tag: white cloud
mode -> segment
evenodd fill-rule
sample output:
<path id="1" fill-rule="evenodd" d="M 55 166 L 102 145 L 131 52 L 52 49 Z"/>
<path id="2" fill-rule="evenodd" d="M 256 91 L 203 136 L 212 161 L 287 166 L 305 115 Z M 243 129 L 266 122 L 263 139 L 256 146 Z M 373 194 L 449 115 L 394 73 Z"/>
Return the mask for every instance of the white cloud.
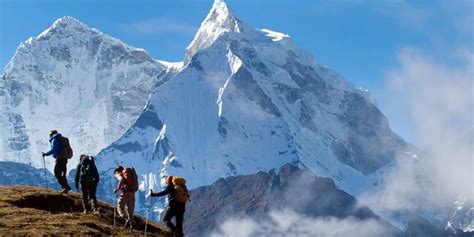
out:
<path id="1" fill-rule="evenodd" d="M 384 236 L 388 237 L 393 235 L 392 229 L 388 229 L 379 222 L 373 219 L 364 220 L 364 221 L 352 218 L 341 219 L 335 218 L 313 218 L 301 215 L 291 210 L 284 210 L 282 211 L 271 211 L 265 219 L 257 221 L 251 218 L 231 219 L 224 222 L 219 228 L 209 236 L 213 237 L 285 237 L 289 236 L 296 237 L 333 237 L 354 236 L 375 237 Z"/>
<path id="2" fill-rule="evenodd" d="M 387 109 L 406 117 L 412 130 L 415 143 L 421 151 L 419 159 L 400 159 L 394 170 L 385 177 L 385 186 L 377 195 L 369 194 L 364 198 L 364 202 L 370 206 L 380 210 L 399 211 L 406 211 L 427 210 L 434 208 L 445 209 L 461 196 L 474 200 L 474 177 L 473 136 L 474 126 L 473 117 L 474 103 L 473 94 L 474 64 L 474 54 L 468 50 L 459 50 L 457 64 L 451 65 L 441 63 L 413 48 L 404 48 L 398 56 L 400 67 L 390 70 L 386 75 L 387 87 L 387 96 L 392 103 L 399 105 Z"/>
<path id="3" fill-rule="evenodd" d="M 135 22 L 130 24 L 122 25 L 122 28 L 127 31 L 130 31 L 145 34 L 155 34 L 176 33 L 193 34 L 197 31 L 197 27 L 195 26 L 183 23 L 180 23 L 170 19 L 149 19 L 144 21 Z"/>

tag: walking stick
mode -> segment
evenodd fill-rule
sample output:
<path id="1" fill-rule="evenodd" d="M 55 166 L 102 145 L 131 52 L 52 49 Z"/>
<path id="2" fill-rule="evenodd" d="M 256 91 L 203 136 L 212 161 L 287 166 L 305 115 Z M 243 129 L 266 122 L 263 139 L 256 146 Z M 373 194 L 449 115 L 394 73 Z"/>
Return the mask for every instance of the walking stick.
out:
<path id="1" fill-rule="evenodd" d="M 47 177 L 47 173 L 45 161 L 45 157 L 43 155 L 42 159 L 43 158 L 44 169 L 44 173 L 47 189 L 48 191 L 49 189 L 49 183 Z"/>
<path id="2" fill-rule="evenodd" d="M 150 191 L 150 195 L 148 195 L 148 207 L 146 219 L 144 231 L 144 236 L 148 235 L 147 234 L 147 230 L 149 215 L 151 207 L 151 188 Z"/>
<path id="3" fill-rule="evenodd" d="M 116 201 L 117 203 L 116 198 L 116 193 L 114 193 L 114 205 L 113 203 L 114 207 L 114 224 L 113 225 L 115 229 L 116 225 L 116 207 L 117 209 L 116 204 L 117 206 Z"/>

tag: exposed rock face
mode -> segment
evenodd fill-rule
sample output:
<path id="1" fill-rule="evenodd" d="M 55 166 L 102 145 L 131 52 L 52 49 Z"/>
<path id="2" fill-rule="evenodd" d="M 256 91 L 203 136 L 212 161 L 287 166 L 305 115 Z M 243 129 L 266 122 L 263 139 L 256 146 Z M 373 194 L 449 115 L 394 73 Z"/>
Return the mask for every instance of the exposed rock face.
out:
<path id="1" fill-rule="evenodd" d="M 185 228 L 188 236 L 204 236 L 219 226 L 224 220 L 231 218 L 252 217 L 258 220 L 264 217 L 272 210 L 290 209 L 309 217 L 331 217 L 344 218 L 351 217 L 362 220 L 372 218 L 380 221 L 380 225 L 384 225 L 391 231 L 389 236 L 401 235 L 401 231 L 391 226 L 379 218 L 368 208 L 364 206 L 360 206 L 355 198 L 343 191 L 337 189 L 333 181 L 328 178 L 315 177 L 311 172 L 289 165 L 285 165 L 279 171 L 261 172 L 252 175 L 236 176 L 220 179 L 211 185 L 191 190 L 191 200 L 187 205 L 185 220 Z"/>

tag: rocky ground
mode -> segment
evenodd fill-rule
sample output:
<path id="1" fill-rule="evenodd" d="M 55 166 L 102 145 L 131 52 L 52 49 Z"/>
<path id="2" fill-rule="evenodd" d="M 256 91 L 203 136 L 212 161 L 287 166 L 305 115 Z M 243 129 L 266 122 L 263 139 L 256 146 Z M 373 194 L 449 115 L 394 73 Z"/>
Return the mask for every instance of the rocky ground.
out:
<path id="1" fill-rule="evenodd" d="M 77 235 L 90 235 L 94 236 L 105 235 L 111 235 L 128 236 L 143 235 L 145 226 L 145 218 L 139 216 L 135 216 L 135 229 L 132 233 L 127 229 L 122 228 L 124 221 L 118 218 L 117 219 L 116 227 L 114 227 L 114 207 L 99 200 L 100 214 L 84 214 L 82 208 L 81 199 L 78 193 L 70 193 L 66 195 L 62 195 L 56 190 L 38 187 L 24 186 L 0 186 L 0 235 L 3 236 L 32 236 L 43 235 L 54 236 Z M 171 236 L 165 229 L 149 220 L 147 228 L 147 236 Z"/>

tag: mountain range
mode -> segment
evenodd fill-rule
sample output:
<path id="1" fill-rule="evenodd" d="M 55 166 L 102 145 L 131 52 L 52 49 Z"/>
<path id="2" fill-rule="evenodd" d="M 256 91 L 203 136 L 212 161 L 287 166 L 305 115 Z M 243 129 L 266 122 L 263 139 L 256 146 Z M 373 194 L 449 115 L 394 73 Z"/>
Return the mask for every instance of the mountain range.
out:
<path id="1" fill-rule="evenodd" d="M 22 43 L 0 77 L 0 124 L 2 131 L 0 147 L 0 160 L 30 165 L 40 169 L 43 165 L 40 153 L 48 148 L 47 132 L 54 128 L 70 139 L 76 158 L 81 153 L 96 155 L 96 162 L 102 177 L 98 192 L 101 198 L 110 202 L 114 200 L 111 191 L 116 184 L 111 170 L 118 165 L 135 167 L 139 175 L 140 189 L 137 195 L 137 211 L 144 215 L 150 207 L 147 195 L 149 189 L 160 190 L 167 174 L 186 177 L 190 189 L 211 185 L 225 177 L 243 177 L 261 172 L 269 172 L 289 164 L 319 177 L 333 189 L 337 187 L 351 198 L 357 198 L 364 192 L 378 189 L 384 185 L 384 176 L 398 160 L 417 158 L 418 150 L 392 131 L 387 119 L 377 107 L 372 95 L 367 91 L 353 85 L 335 71 L 316 62 L 312 55 L 297 46 L 289 35 L 266 29 L 255 29 L 238 18 L 223 1 L 216 1 L 186 50 L 183 62 L 174 63 L 153 59 L 145 50 L 133 47 L 86 25 L 71 17 L 60 18 L 41 34 Z M 163 200 L 154 201 L 155 213 L 159 213 Z M 78 162 L 74 157 L 69 164 L 70 170 Z M 393 223 L 400 224 L 404 219 L 388 219 Z M 47 169 L 52 170 L 52 160 L 48 158 Z M 369 216 L 377 216 L 370 210 L 365 213 Z"/>

